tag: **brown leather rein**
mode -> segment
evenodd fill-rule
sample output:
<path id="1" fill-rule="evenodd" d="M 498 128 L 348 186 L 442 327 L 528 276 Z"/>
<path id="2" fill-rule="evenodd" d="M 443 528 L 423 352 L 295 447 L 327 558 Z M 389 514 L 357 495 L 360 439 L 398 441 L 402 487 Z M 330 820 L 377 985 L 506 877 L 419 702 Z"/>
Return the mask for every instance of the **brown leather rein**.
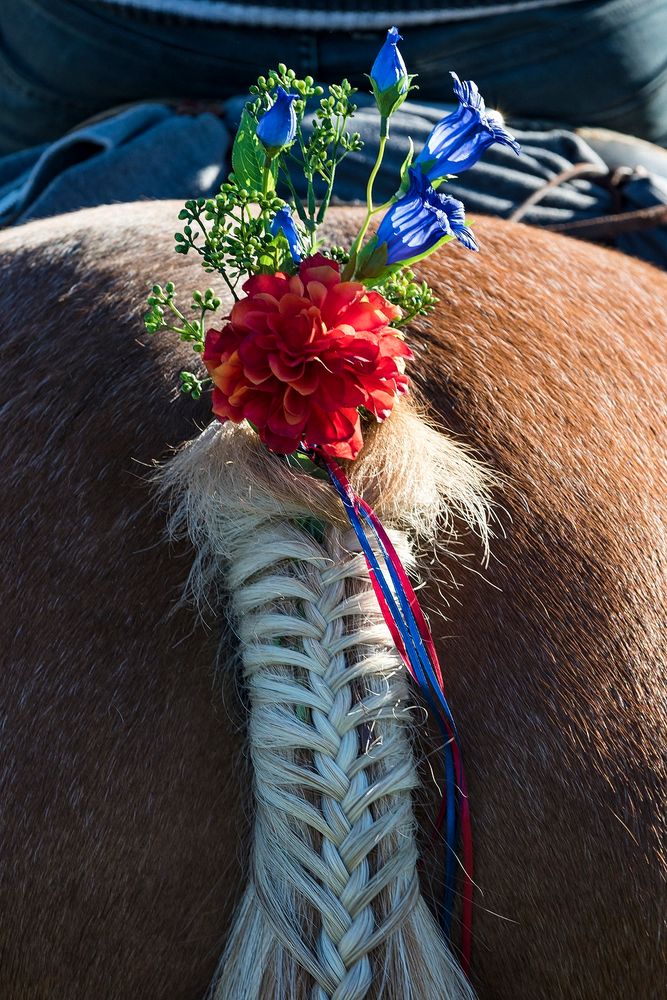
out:
<path id="1" fill-rule="evenodd" d="M 591 241 L 611 241 L 620 234 L 648 230 L 667 224 L 667 205 L 658 205 L 631 211 L 622 211 L 622 189 L 630 180 L 647 176 L 647 172 L 641 167 L 621 167 L 609 170 L 587 163 L 579 163 L 561 172 L 533 193 L 508 217 L 509 221 L 519 222 L 525 215 L 529 208 L 541 202 L 548 192 L 577 177 L 591 177 L 601 186 L 609 190 L 613 198 L 614 211 L 609 214 L 588 219 L 581 219 L 563 223 L 541 226 L 540 228 Z"/>

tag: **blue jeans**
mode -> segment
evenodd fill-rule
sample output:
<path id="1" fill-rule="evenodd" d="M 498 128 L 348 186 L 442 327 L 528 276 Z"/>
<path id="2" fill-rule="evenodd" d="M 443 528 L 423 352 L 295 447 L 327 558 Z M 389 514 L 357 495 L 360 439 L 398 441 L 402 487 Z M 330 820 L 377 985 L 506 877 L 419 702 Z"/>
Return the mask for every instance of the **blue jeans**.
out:
<path id="1" fill-rule="evenodd" d="M 244 92 L 256 76 L 280 60 L 327 83 L 345 76 L 366 90 L 365 76 L 383 39 L 381 32 L 315 33 L 206 25 L 184 18 L 92 3 L 87 0 L 0 0 L 0 155 L 52 140 L 92 115 L 126 102 L 165 97 L 222 99 Z M 667 145 L 667 3 L 663 0 L 616 0 L 579 3 L 407 31 L 401 47 L 410 71 L 419 73 L 420 102 L 451 101 L 450 69 L 477 81 L 490 106 L 499 106 L 508 117 L 607 127 Z"/>

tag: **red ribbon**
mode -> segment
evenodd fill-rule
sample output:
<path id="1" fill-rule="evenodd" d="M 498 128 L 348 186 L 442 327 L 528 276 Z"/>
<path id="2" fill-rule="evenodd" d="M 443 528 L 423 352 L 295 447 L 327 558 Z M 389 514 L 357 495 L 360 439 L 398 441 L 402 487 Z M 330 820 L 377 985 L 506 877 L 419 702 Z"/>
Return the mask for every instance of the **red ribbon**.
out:
<path id="1" fill-rule="evenodd" d="M 386 553 L 386 559 L 402 589 L 417 627 L 441 695 L 440 702 L 447 705 L 441 668 L 430 629 L 409 579 L 392 542 L 384 527 L 371 507 L 363 498 L 354 493 L 342 469 L 330 458 L 320 453 L 334 486 L 356 512 L 366 516 Z M 448 707 L 446 713 L 440 713 L 441 721 L 449 735 L 455 777 L 461 841 L 463 874 L 461 928 L 461 963 L 464 973 L 469 977 L 472 948 L 473 885 L 473 841 L 467 784 L 457 735 Z M 366 556 L 371 582 L 382 613 L 396 647 L 414 681 L 421 686 L 406 646 L 399 624 L 396 620 L 375 570 Z M 443 794 L 436 821 L 436 831 L 441 831 L 446 816 L 447 800 Z M 352 521 L 355 530 L 359 536 L 359 527 Z"/>

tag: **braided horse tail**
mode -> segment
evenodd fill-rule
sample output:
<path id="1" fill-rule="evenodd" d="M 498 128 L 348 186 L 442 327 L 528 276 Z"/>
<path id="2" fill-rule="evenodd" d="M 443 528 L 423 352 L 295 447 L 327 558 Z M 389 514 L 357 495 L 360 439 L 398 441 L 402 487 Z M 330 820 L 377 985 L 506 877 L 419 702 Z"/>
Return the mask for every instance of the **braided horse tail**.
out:
<path id="1" fill-rule="evenodd" d="M 213 1000 L 468 1000 L 473 995 L 420 893 L 411 791 L 418 784 L 409 741 L 411 714 L 405 672 L 380 613 L 363 557 L 330 484 L 294 470 L 263 447 L 249 428 L 213 425 L 176 455 L 162 473 L 162 489 L 170 495 L 173 532 L 188 532 L 197 552 L 189 582 L 196 598 L 230 600 L 250 702 L 249 745 L 254 772 L 254 827 L 249 881 L 210 993 Z M 431 429 L 403 402 L 385 426 L 377 428 L 351 471 L 355 488 L 378 508 L 408 566 L 412 558 L 407 533 L 433 538 L 442 521 L 461 515 L 485 536 L 488 509 L 484 473 L 460 448 Z"/>

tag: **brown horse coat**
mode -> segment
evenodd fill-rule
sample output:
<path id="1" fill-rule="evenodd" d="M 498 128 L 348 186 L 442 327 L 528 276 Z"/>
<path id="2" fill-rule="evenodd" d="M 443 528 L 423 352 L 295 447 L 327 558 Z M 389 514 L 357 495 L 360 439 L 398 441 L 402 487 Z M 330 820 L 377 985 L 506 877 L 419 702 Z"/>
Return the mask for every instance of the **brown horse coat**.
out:
<path id="1" fill-rule="evenodd" d="M 174 277 L 184 290 L 205 283 L 197 264 L 169 253 L 176 205 L 110 206 L 21 227 L 0 237 L 3 414 L 1 499 L 3 668 L 0 674 L 0 914 L 0 997 L 15 1000 L 149 997 L 153 1000 L 195 1000 L 205 992 L 228 928 L 248 854 L 248 772 L 242 760 L 242 709 L 234 684 L 213 679 L 219 629 L 201 624 L 188 607 L 173 611 L 190 563 L 186 548 L 168 549 L 146 477 L 151 465 L 208 420 L 207 407 L 179 397 L 174 387 L 186 350 L 142 333 L 142 302 L 153 279 Z M 664 997 L 665 829 L 664 528 L 666 275 L 609 251 L 498 221 L 479 220 L 480 256 L 451 247 L 421 268 L 442 299 L 437 314 L 412 328 L 417 378 L 441 422 L 508 478 L 498 495 L 504 535 L 496 539 L 485 575 L 452 566 L 456 584 L 438 631 L 451 699 L 462 734 L 471 787 L 477 851 L 474 980 L 481 1000 L 613 1000 Z M 435 588 L 424 603 L 443 606 Z"/>

